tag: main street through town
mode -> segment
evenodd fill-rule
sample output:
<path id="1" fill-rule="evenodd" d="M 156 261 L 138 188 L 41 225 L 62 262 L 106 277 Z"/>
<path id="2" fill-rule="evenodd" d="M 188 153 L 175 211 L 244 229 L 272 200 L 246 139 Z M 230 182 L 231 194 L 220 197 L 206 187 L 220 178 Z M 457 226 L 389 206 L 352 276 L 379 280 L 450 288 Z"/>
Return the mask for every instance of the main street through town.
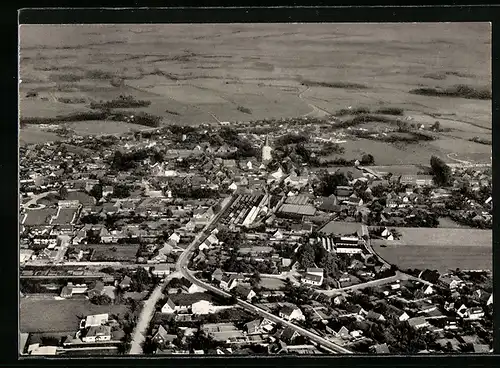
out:
<path id="1" fill-rule="evenodd" d="M 132 334 L 132 339 L 129 354 L 134 355 L 140 355 L 143 351 L 142 345 L 145 340 L 146 333 L 151 320 L 154 314 L 156 305 L 163 295 L 163 291 L 166 286 L 172 279 L 182 277 L 180 270 L 188 264 L 191 255 L 193 251 L 210 233 L 231 203 L 233 202 L 234 198 L 228 196 L 222 203 L 221 209 L 195 238 L 179 257 L 176 266 L 176 271 L 163 280 L 164 281 L 155 288 L 147 300 L 143 302 L 143 307 L 139 316 L 138 322 Z"/>
<path id="2" fill-rule="evenodd" d="M 189 261 L 195 249 L 210 233 L 234 199 L 225 202 L 220 211 L 198 236 L 180 256 L 176 265 L 176 269 L 181 273 L 183 277 L 195 284 L 203 288 L 226 298 L 232 297 L 232 295 L 221 290 L 196 278 L 193 273 L 188 268 Z M 293 323 L 283 319 L 243 300 L 237 298 L 237 304 L 241 307 L 251 312 L 267 318 L 274 322 L 283 326 L 289 327 L 301 335 L 307 337 L 312 341 L 336 353 L 348 354 L 352 354 L 351 351 L 303 328 Z"/>

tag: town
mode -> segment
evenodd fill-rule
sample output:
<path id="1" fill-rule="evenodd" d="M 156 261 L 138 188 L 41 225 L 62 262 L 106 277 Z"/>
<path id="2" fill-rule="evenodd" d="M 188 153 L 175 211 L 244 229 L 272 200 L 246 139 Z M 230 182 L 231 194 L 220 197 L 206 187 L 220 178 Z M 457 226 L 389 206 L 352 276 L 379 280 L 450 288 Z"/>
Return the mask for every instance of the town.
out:
<path id="1" fill-rule="evenodd" d="M 343 152 L 345 144 L 360 137 L 378 140 L 431 140 L 440 127 L 393 118 L 399 111 L 380 111 L 389 127 L 383 132 L 358 128 L 359 116 L 350 111 L 325 118 L 274 119 L 189 126 L 164 125 L 122 134 L 84 136 L 65 131 L 58 141 L 20 146 L 20 354 L 24 355 L 207 355 L 346 354 L 484 353 L 492 351 L 492 176 L 490 164 L 451 163 L 431 154 L 428 165 L 377 166 L 377 156 L 365 151 L 355 161 L 332 157 Z"/>

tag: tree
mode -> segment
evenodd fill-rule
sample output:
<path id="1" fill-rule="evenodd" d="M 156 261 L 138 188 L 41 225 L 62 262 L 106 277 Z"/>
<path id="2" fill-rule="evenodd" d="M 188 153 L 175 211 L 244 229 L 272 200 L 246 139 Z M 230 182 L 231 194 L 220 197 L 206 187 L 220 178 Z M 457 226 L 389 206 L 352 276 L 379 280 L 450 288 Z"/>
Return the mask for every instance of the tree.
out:
<path id="1" fill-rule="evenodd" d="M 373 165 L 374 163 L 374 159 L 373 155 L 369 154 L 364 154 L 361 159 L 360 163 L 363 165 Z"/>
<path id="2" fill-rule="evenodd" d="M 299 256 L 298 260 L 302 267 L 308 268 L 314 266 L 315 256 L 315 251 L 312 245 L 308 243 L 304 244 L 299 250 Z"/>
<path id="3" fill-rule="evenodd" d="M 130 190 L 128 186 L 126 185 L 120 184 L 116 184 L 114 187 L 113 192 L 113 196 L 117 198 L 126 198 L 130 196 Z"/>
<path id="4" fill-rule="evenodd" d="M 65 185 L 63 185 L 59 190 L 59 197 L 62 199 L 66 199 L 68 195 L 68 191 Z"/>
<path id="5" fill-rule="evenodd" d="M 104 295 L 99 295 L 94 297 L 91 299 L 90 300 L 93 304 L 100 305 L 109 305 L 112 303 L 112 299 L 107 295 L 103 294 Z"/>
<path id="6" fill-rule="evenodd" d="M 450 185 L 452 177 L 451 174 L 451 170 L 447 164 L 443 160 L 436 156 L 432 156 L 430 161 L 432 174 L 433 174 L 435 183 L 440 186 L 446 186 Z"/>
<path id="7" fill-rule="evenodd" d="M 431 126 L 431 130 L 438 132 L 440 131 L 440 123 L 439 121 L 435 121 L 435 123 Z"/>
<path id="8" fill-rule="evenodd" d="M 103 193 L 103 189 L 101 184 L 95 184 L 89 192 L 90 195 L 96 199 L 96 201 L 99 201 L 102 197 Z"/>
<path id="9" fill-rule="evenodd" d="M 318 195 L 324 196 L 328 196 L 334 193 L 338 185 L 339 186 L 343 186 L 348 185 L 348 180 L 344 174 L 337 172 L 333 174 L 329 174 L 326 170 L 323 170 L 322 174 L 320 177 L 320 181 L 319 185 L 317 189 Z"/>
<path id="10" fill-rule="evenodd" d="M 149 273 L 145 269 L 141 267 L 133 274 L 133 279 L 135 287 L 137 291 L 141 292 L 146 289 L 151 281 L 151 277 Z"/>

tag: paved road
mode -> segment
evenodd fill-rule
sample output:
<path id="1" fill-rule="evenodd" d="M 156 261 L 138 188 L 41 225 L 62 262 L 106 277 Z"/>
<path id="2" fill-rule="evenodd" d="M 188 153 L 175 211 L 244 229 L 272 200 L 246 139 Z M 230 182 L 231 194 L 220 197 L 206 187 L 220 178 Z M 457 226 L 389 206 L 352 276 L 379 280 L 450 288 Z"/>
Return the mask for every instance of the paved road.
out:
<path id="1" fill-rule="evenodd" d="M 303 336 L 336 353 L 351 354 L 353 353 L 351 351 L 336 344 L 295 324 L 285 320 L 258 307 L 242 300 L 238 298 L 237 304 L 245 309 L 261 316 L 265 317 L 274 322 L 283 326 L 289 327 Z M 182 268 L 182 272 L 183 276 L 195 284 L 224 297 L 230 298 L 231 294 L 225 292 L 220 289 L 199 280 L 195 278 L 193 274 L 186 268 Z"/>
<path id="2" fill-rule="evenodd" d="M 195 238 L 191 243 L 179 257 L 176 266 L 177 271 L 171 274 L 160 284 L 154 289 L 149 298 L 145 301 L 137 324 L 133 332 L 131 346 L 129 353 L 131 355 L 138 355 L 143 353 L 142 343 L 145 341 L 145 334 L 155 311 L 155 305 L 162 296 L 164 287 L 174 278 L 178 278 L 182 276 L 180 270 L 184 264 L 187 266 L 191 255 L 196 246 L 200 244 L 202 239 L 204 240 L 210 233 L 214 226 L 231 203 L 233 198 L 225 200 L 219 213 L 212 218 L 212 219 L 205 227 Z"/>
<path id="3" fill-rule="evenodd" d="M 382 285 L 400 280 L 407 279 L 406 275 L 402 274 L 398 270 L 395 275 L 386 278 L 374 280 L 359 284 L 354 285 L 347 287 L 328 290 L 318 290 L 318 292 L 324 294 L 328 296 L 332 296 L 344 292 L 358 290 L 369 287 L 379 286 Z"/>
<path id="4" fill-rule="evenodd" d="M 207 290 L 227 298 L 231 298 L 231 294 L 225 292 L 218 288 L 197 279 L 194 275 L 194 273 L 187 269 L 189 262 L 194 250 L 201 240 L 208 236 L 210 232 L 222 216 L 225 211 L 232 202 L 232 200 L 226 202 L 221 210 L 204 229 L 180 256 L 176 265 L 177 270 L 187 279 L 193 283 Z M 337 353 L 351 354 L 351 351 L 327 340 L 322 337 L 294 324 L 240 299 L 238 299 L 237 304 L 245 309 L 270 319 L 276 323 L 289 327 L 296 331 L 303 336 L 307 337 L 311 340 Z"/>
<path id="5" fill-rule="evenodd" d="M 131 347 L 129 353 L 131 355 L 139 355 L 143 354 L 143 350 L 142 345 L 145 340 L 145 335 L 155 311 L 155 305 L 163 295 L 164 286 L 168 284 L 173 278 L 177 278 L 181 276 L 178 272 L 174 272 L 164 279 L 164 281 L 155 288 L 148 299 L 143 302 L 143 307 L 137 323 L 132 334 Z"/>

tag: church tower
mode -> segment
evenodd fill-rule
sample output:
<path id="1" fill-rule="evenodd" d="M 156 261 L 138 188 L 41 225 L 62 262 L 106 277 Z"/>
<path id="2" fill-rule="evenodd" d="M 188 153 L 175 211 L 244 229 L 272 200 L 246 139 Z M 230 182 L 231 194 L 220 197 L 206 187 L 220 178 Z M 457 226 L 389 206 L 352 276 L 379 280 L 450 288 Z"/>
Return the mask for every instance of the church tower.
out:
<path id="1" fill-rule="evenodd" d="M 262 162 L 265 164 L 269 163 L 272 159 L 272 149 L 269 143 L 269 138 L 267 134 L 266 137 L 264 145 L 262 148 Z"/>

